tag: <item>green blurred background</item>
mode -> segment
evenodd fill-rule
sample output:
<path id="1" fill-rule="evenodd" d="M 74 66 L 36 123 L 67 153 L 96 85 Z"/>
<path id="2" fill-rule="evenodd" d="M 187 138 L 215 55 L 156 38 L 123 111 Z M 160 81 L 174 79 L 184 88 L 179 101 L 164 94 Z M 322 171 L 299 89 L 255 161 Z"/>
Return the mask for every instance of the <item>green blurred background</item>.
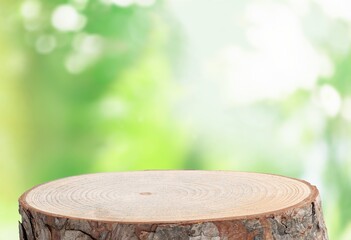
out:
<path id="1" fill-rule="evenodd" d="M 320 189 L 330 239 L 351 240 L 351 10 L 351 2 L 347 0 L 248 0 L 244 1 L 216 0 L 66 0 L 0 0 L 0 240 L 17 239 L 17 199 L 22 192 L 34 185 L 66 176 L 95 172 L 146 169 L 220 169 L 267 172 L 301 178 L 311 182 Z"/>

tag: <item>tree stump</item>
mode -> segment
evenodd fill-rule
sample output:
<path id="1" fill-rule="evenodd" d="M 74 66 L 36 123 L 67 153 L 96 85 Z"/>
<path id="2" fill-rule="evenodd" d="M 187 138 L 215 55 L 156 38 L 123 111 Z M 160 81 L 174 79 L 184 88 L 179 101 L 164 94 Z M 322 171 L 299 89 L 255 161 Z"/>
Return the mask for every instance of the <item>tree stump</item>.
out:
<path id="1" fill-rule="evenodd" d="M 61 179 L 37 186 L 23 194 L 19 200 L 22 222 L 19 226 L 21 240 L 90 240 L 94 239 L 103 240 L 168 240 L 218 240 L 222 239 L 233 240 L 287 240 L 291 239 L 312 240 L 324 240 L 328 239 L 322 213 L 318 189 L 305 181 L 274 175 L 255 173 L 223 171 L 139 171 L 135 172 L 103 173 L 78 176 Z"/>

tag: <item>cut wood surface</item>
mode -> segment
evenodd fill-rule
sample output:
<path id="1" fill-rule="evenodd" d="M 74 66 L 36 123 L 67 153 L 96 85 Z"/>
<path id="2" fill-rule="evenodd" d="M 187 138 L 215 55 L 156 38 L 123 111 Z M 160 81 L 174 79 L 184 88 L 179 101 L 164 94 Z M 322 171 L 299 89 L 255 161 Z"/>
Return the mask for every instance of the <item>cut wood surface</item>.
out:
<path id="1" fill-rule="evenodd" d="M 328 239 L 320 205 L 319 194 L 317 188 L 304 181 L 275 175 L 255 173 L 224 171 L 140 171 L 136 172 L 103 173 L 77 176 L 61 179 L 37 186 L 23 194 L 19 200 L 22 219 L 20 226 L 20 239 L 30 240 L 39 239 L 53 240 L 60 239 L 137 239 L 189 239 L 193 240 L 208 239 L 216 240 L 223 239 L 251 239 L 255 240 L 266 239 L 309 239 L 317 240 Z"/>

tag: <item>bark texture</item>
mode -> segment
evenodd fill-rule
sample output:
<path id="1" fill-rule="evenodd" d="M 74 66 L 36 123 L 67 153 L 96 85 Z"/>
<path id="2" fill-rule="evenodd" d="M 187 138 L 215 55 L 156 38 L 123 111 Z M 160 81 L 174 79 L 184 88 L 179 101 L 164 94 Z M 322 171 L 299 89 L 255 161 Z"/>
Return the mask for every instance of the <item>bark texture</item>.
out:
<path id="1" fill-rule="evenodd" d="M 111 222 L 100 222 L 96 221 L 52 216 L 20 204 L 19 211 L 22 217 L 22 221 L 19 225 L 20 237 L 21 240 L 169 240 L 279 240 L 328 240 L 327 233 L 323 218 L 319 196 L 317 198 L 299 207 L 277 212 L 273 214 L 259 215 L 256 217 L 246 217 L 242 219 L 231 220 L 211 221 L 193 223 L 159 224 L 131 224 Z"/>

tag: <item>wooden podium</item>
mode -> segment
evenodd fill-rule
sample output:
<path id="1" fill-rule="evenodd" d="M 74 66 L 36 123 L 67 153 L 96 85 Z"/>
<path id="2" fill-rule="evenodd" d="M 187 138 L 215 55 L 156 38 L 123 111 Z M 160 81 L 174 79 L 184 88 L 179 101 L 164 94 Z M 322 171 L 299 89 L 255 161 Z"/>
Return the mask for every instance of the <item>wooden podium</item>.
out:
<path id="1" fill-rule="evenodd" d="M 20 225 L 20 239 L 25 240 L 152 240 L 262 240 L 288 240 L 292 239 L 309 240 L 324 240 L 328 239 L 322 213 L 318 189 L 305 181 L 274 175 L 243 172 L 221 171 L 137 171 L 133 172 L 103 173 L 77 176 L 61 179 L 37 186 L 23 194 L 19 200 L 22 221 Z"/>

